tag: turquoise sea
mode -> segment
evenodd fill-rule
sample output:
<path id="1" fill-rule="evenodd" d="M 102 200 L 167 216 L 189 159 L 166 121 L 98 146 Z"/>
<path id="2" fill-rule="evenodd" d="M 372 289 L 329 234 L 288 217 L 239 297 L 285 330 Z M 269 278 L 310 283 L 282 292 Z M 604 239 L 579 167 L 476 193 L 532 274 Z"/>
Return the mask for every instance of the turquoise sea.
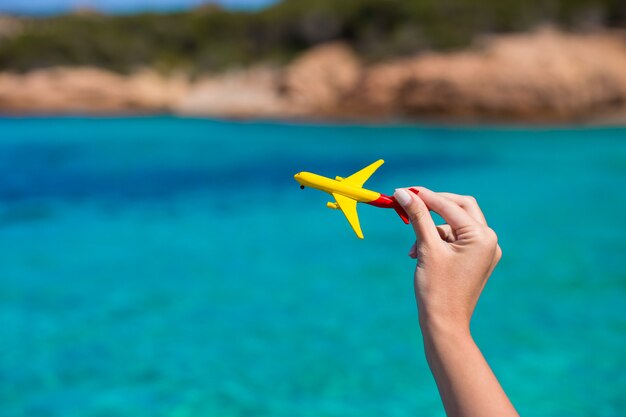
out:
<path id="1" fill-rule="evenodd" d="M 505 256 L 485 290 L 472 323 L 476 339 L 522 416 L 623 416 L 626 409 L 626 128 L 540 128 L 316 125 L 229 122 L 157 117 L 104 119 L 74 118 L 0 118 L 0 417 L 103 416 L 444 416 L 423 352 L 412 287 L 413 261 L 407 257 L 413 234 L 392 212 L 367 206 L 359 207 L 365 240 L 356 240 L 341 213 L 326 208 L 327 196 L 311 189 L 300 190 L 292 175 L 303 169 L 330 176 L 348 175 L 381 157 L 387 161 L 366 185 L 377 191 L 390 194 L 395 187 L 417 185 L 476 196 L 493 228 L 498 232 Z"/>

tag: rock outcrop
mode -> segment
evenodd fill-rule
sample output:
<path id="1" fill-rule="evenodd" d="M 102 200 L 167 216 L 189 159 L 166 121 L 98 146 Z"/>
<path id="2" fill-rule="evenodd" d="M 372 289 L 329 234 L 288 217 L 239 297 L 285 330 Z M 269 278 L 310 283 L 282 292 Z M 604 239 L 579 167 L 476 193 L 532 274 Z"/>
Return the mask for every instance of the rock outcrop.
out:
<path id="1" fill-rule="evenodd" d="M 340 43 L 332 43 L 315 48 L 301 56 L 285 69 L 281 85 L 281 90 L 285 99 L 289 101 L 291 105 L 301 109 L 305 112 L 322 113 L 331 113 L 342 110 L 338 109 L 355 90 L 362 76 L 362 67 L 357 56 L 347 45 Z"/>
<path id="2" fill-rule="evenodd" d="M 179 77 L 165 78 L 151 71 L 142 71 L 128 77 L 95 68 L 52 68 L 34 71 L 24 74 L 8 73 L 0 74 L 0 108 L 3 112 L 14 113 L 92 113 L 99 114 L 137 112 L 156 112 L 169 111 L 173 105 L 188 93 L 188 84 L 185 79 Z"/>
<path id="3" fill-rule="evenodd" d="M 570 120 L 610 111 L 626 105 L 626 37 L 616 34 L 567 35 L 550 29 L 545 29 L 535 33 L 500 37 L 485 41 L 481 47 L 471 51 L 447 54 L 427 54 L 419 57 L 380 64 L 367 70 L 361 91 L 361 99 L 368 101 L 372 108 L 385 113 L 412 116 L 437 116 L 524 120 Z"/>

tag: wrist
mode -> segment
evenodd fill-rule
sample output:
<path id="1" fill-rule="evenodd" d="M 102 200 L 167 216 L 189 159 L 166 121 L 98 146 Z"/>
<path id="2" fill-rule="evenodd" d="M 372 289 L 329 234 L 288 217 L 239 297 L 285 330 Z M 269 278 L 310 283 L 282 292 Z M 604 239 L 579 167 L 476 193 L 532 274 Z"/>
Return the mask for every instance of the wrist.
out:
<path id="1" fill-rule="evenodd" d="M 471 338 L 470 326 L 468 321 L 420 311 L 419 314 L 419 321 L 421 330 L 424 336 L 433 339 L 456 339 Z"/>

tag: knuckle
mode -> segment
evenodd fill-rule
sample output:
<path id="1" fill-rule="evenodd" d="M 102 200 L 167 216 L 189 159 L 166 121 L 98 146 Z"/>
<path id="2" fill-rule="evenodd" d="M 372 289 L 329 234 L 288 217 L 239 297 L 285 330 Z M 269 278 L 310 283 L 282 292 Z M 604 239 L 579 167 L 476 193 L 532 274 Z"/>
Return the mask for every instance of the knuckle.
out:
<path id="1" fill-rule="evenodd" d="M 477 201 L 475 197 L 468 195 L 462 197 L 463 203 L 467 205 L 477 205 Z"/>
<path id="2" fill-rule="evenodd" d="M 501 247 L 498 245 L 496 249 L 496 255 L 495 253 L 496 262 L 499 262 L 502 258 L 503 253 Z"/>
<path id="3" fill-rule="evenodd" d="M 498 238 L 496 232 L 492 229 L 488 227 L 484 227 L 482 239 L 484 243 L 490 246 L 496 246 L 498 243 Z"/>

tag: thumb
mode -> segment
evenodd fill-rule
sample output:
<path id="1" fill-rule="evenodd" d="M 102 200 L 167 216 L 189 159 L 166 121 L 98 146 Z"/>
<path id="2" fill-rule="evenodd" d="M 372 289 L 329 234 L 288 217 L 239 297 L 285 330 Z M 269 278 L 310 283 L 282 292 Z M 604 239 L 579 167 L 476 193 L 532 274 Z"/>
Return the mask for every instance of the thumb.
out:
<path id="1" fill-rule="evenodd" d="M 433 242 L 440 239 L 439 233 L 427 207 L 423 200 L 418 195 L 419 190 L 410 189 L 411 193 L 405 189 L 396 189 L 394 196 L 396 200 L 408 215 L 418 240 L 426 243 Z"/>

